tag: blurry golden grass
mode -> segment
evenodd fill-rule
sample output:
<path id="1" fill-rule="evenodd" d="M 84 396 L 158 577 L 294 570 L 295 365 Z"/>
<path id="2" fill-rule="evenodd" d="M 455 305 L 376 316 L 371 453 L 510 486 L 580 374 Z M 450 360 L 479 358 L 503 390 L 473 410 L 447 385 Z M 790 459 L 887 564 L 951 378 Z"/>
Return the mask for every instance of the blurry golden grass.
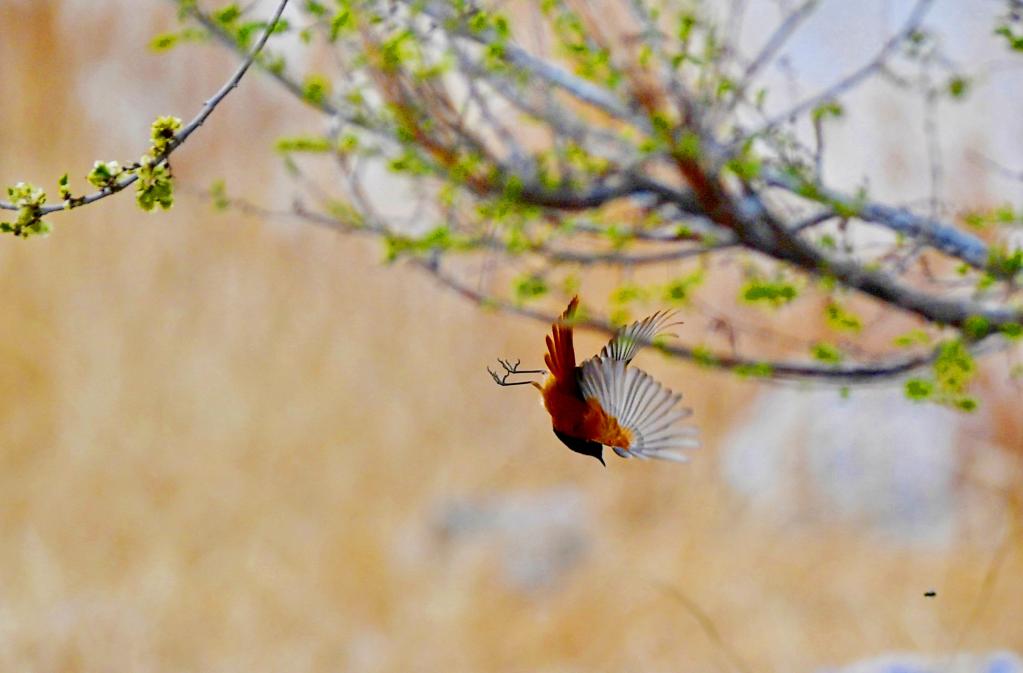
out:
<path id="1" fill-rule="evenodd" d="M 480 312 L 408 269 L 382 267 L 374 245 L 323 232 L 218 215 L 184 195 L 172 214 L 146 216 L 126 196 L 53 220 L 57 232 L 45 241 L 0 240 L 3 287 L 0 353 L 0 669 L 28 671 L 537 671 L 732 670 L 731 660 L 684 605 L 694 600 L 749 671 L 805 671 L 890 650 L 1023 647 L 1023 548 L 1011 542 L 986 602 L 976 604 L 998 540 L 937 553 L 893 548 L 855 530 L 790 530 L 765 522 L 727 492 L 715 468 L 715 447 L 756 391 L 755 386 L 648 356 L 645 364 L 687 395 L 698 413 L 706 446 L 687 468 L 615 460 L 606 470 L 566 451 L 553 439 L 533 393 L 495 389 L 482 368 L 500 354 L 539 358 L 543 326 Z M 93 39 L 114 9 L 98 10 L 86 26 L 60 19 L 60 2 L 0 4 L 0 179 L 52 183 L 64 169 L 83 174 L 93 159 L 140 151 L 143 139 L 120 137 L 118 120 L 135 112 L 119 108 L 106 126 L 83 114 L 79 80 L 98 64 L 121 58 L 140 74 L 122 85 L 167 90 L 186 117 L 229 69 L 231 61 L 213 48 L 163 57 L 144 55 L 144 40 Z M 516 593 L 501 582 L 495 553 L 458 554 L 428 534 L 438 506 L 450 499 L 566 485 L 578 486 L 595 515 L 593 548 L 562 586 L 534 595 Z M 224 174 L 232 187 L 252 193 L 279 189 L 265 149 L 295 112 L 272 87 L 252 76 L 184 150 L 174 168 L 182 181 L 197 188 Z M 920 592 L 938 582 L 939 598 L 925 601 Z M 150 9 L 131 4 L 143 24 Z M 584 350 L 601 342 L 587 334 Z"/>

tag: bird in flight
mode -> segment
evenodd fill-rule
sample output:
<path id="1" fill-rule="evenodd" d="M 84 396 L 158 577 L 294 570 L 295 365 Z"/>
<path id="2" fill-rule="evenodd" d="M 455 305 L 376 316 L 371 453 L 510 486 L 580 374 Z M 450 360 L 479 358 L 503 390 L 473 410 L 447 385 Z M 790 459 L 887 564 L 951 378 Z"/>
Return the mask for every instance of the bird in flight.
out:
<path id="1" fill-rule="evenodd" d="M 498 360 L 506 372 L 502 376 L 488 367 L 492 378 L 501 386 L 532 385 L 540 391 L 544 406 L 551 416 L 554 434 L 572 451 L 594 457 L 604 464 L 603 447 L 610 446 L 619 457 L 653 458 L 684 462 L 688 460 L 680 451 L 699 446 L 694 427 L 679 424 L 692 413 L 690 409 L 677 406 L 682 395 L 673 393 L 640 369 L 629 366 L 640 347 L 664 332 L 665 328 L 678 324 L 672 312 L 660 312 L 620 329 L 600 353 L 576 365 L 572 324 L 579 301 L 577 296 L 572 299 L 546 339 L 547 352 L 544 358 L 548 370 L 521 370 L 517 361 Z M 533 381 L 508 381 L 510 376 L 520 374 L 548 374 L 543 384 Z"/>

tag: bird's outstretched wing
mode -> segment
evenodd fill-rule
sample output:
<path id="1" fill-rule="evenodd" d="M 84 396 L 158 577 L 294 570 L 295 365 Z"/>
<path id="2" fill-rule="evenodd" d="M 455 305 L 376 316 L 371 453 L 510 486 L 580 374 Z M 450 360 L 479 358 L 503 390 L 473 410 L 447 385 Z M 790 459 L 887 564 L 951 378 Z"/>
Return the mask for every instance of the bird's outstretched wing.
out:
<path id="1" fill-rule="evenodd" d="M 641 370 L 627 366 L 625 361 L 608 357 L 602 354 L 583 363 L 580 378 L 580 389 L 585 399 L 597 401 L 605 414 L 616 420 L 618 426 L 626 430 L 629 438 L 626 446 L 611 446 L 622 457 L 656 458 L 683 462 L 688 459 L 679 451 L 699 446 L 695 427 L 679 424 L 693 413 L 689 409 L 678 405 L 682 396 L 671 392 Z"/>
<path id="2" fill-rule="evenodd" d="M 673 311 L 661 311 L 620 329 L 604 348 L 600 352 L 599 357 L 623 361 L 627 364 L 634 358 L 639 349 L 659 335 L 665 333 L 665 328 L 683 323 L 676 320 L 677 314 Z"/>

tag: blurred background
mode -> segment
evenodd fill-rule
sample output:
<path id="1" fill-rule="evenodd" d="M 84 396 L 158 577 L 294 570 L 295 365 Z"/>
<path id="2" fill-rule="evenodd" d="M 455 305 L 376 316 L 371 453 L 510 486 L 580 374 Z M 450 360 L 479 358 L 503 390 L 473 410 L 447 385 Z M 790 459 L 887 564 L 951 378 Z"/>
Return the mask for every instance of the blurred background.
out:
<path id="1" fill-rule="evenodd" d="M 791 673 L 826 669 L 1022 671 L 1023 633 L 1023 545 L 1019 514 L 1023 436 L 1019 388 L 1008 378 L 1009 356 L 990 356 L 977 388 L 982 410 L 970 416 L 905 401 L 898 385 L 853 390 L 778 388 L 644 354 L 639 364 L 688 398 L 705 442 L 688 467 L 611 459 L 607 469 L 562 447 L 532 390 L 496 388 L 483 368 L 502 355 L 539 363 L 545 326 L 478 310 L 407 266 L 385 266 L 379 244 L 293 224 L 216 213 L 196 194 L 220 177 L 237 193 L 287 206 L 288 188 L 271 147 L 276 137 L 320 121 L 254 72 L 174 158 L 180 193 L 170 214 L 141 214 L 128 193 L 51 221 L 56 230 L 48 239 L 0 239 L 0 671 L 653 671 Z M 94 159 L 130 160 L 145 150 L 150 120 L 164 113 L 189 119 L 237 66 L 233 56 L 210 44 L 153 55 L 148 41 L 175 24 L 171 2 L 0 0 L 0 184 L 28 180 L 55 192 L 55 179 L 68 170 L 77 192 Z M 993 77 L 980 106 L 943 117 L 949 198 L 986 205 L 1019 196 L 1019 189 L 979 175 L 962 154 L 967 145 L 1009 153 L 1020 146 L 1019 89 Z M 879 170 L 882 196 L 921 184 L 912 158 L 885 151 L 891 139 L 918 132 L 919 119 L 869 88 L 862 100 L 876 121 L 851 120 L 834 139 L 837 155 Z M 888 1 L 850 17 L 851 3 L 830 2 L 817 29 L 796 45 L 810 65 L 832 57 L 838 68 L 859 53 L 827 32 L 858 30 L 877 37 Z M 945 3 L 934 15 L 947 26 L 965 26 L 972 3 Z M 597 350 L 604 339 L 584 333 L 579 351 Z M 983 41 L 991 26 L 972 24 Z"/>

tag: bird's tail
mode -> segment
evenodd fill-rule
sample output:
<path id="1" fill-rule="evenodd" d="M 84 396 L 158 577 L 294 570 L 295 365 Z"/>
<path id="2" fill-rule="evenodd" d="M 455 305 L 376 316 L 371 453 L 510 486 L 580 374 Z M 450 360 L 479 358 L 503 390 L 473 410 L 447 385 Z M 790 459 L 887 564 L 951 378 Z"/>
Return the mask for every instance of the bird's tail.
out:
<path id="1" fill-rule="evenodd" d="M 578 296 L 574 296 L 558 321 L 553 326 L 551 335 L 546 338 L 547 350 L 544 360 L 548 370 L 555 379 L 562 382 L 574 382 L 576 362 L 573 339 L 573 328 L 571 322 L 575 315 L 579 301 Z"/>

